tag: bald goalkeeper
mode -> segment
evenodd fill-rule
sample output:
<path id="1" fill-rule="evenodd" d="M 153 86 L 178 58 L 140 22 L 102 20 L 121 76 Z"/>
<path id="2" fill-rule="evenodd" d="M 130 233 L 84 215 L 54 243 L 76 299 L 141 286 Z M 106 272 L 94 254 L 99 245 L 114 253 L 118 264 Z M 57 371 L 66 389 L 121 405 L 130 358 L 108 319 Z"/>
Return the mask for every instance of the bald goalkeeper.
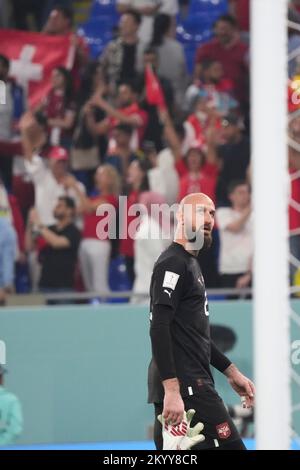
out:
<path id="1" fill-rule="evenodd" d="M 204 424 L 203 432 L 205 439 L 195 445 L 192 450 L 210 449 L 246 450 L 233 421 L 229 415 L 225 406 L 215 389 L 211 366 L 223 373 L 228 379 L 230 385 L 240 395 L 245 407 L 253 407 L 255 391 L 253 383 L 240 372 L 237 368 L 216 346 L 210 338 L 209 317 L 209 309 L 203 276 L 197 258 L 199 251 L 209 249 L 212 242 L 212 230 L 214 225 L 215 207 L 211 199 L 203 193 L 195 193 L 187 196 L 181 201 L 177 214 L 177 226 L 173 243 L 163 252 L 155 263 L 150 286 L 150 332 L 152 348 L 152 357 L 148 373 L 148 402 L 154 404 L 155 412 L 154 440 L 157 449 L 163 449 L 163 436 L 161 423 L 157 419 L 158 414 L 163 416 L 164 430 L 170 426 L 174 426 L 168 436 L 169 439 L 179 439 L 185 412 L 191 409 L 195 410 L 191 426 L 199 422 Z"/>

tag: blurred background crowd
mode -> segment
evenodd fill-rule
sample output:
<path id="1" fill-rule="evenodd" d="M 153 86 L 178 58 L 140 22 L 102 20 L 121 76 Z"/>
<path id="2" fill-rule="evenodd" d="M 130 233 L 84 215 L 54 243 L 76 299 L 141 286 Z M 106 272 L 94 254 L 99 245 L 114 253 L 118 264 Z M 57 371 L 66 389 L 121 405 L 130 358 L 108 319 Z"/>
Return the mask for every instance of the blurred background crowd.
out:
<path id="1" fill-rule="evenodd" d="M 33 292 L 54 293 L 131 291 L 135 294 L 147 293 L 154 260 L 170 241 L 165 239 L 148 240 L 142 235 L 149 230 L 164 230 L 161 221 L 150 215 L 151 204 L 174 204 L 190 192 L 204 192 L 212 198 L 217 207 L 213 249 L 199 255 L 207 288 L 245 288 L 252 285 L 252 231 L 249 84 L 249 0 L 88 0 L 74 1 L 0 0 L 0 36 L 19 31 L 24 35 L 24 48 L 19 61 L 0 46 L 0 78 L 6 85 L 6 104 L 0 104 L 0 303 L 5 304 L 9 292 L 26 293 Z M 30 55 L 29 36 L 33 32 L 47 39 L 51 51 L 53 37 L 65 37 L 69 41 L 72 58 L 70 63 L 58 63 L 49 71 L 47 92 L 33 102 L 30 98 L 29 73 L 39 73 L 34 56 Z M 97 236 L 97 226 L 104 216 L 96 214 L 96 209 L 110 203 L 120 215 L 119 237 Z M 300 260 L 300 218 L 298 208 L 292 204 L 289 210 L 291 251 Z M 290 148 L 291 193 L 293 200 L 300 203 L 299 150 Z M 130 215 L 119 204 L 119 196 L 127 196 L 127 207 L 140 202 L 149 210 L 141 215 Z M 290 20 L 300 24 L 300 1 L 292 1 L 289 10 Z M 300 44 L 299 32 L 292 28 L 289 32 L 289 51 L 294 52 Z M 292 81 L 300 72 L 300 65 L 295 54 L 289 65 L 289 76 Z M 290 134 L 296 140 L 300 138 L 297 115 L 291 124 Z M 136 233 L 129 237 L 126 226 L 136 218 Z M 297 264 L 291 265 L 291 283 L 297 276 Z M 298 113 L 298 105 L 290 111 Z"/>

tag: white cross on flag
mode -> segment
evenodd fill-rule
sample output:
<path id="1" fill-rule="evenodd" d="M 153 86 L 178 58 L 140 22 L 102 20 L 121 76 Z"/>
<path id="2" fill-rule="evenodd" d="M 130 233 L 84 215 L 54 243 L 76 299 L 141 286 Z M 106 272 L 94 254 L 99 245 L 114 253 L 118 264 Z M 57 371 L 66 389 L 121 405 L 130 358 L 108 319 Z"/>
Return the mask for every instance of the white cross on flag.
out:
<path id="1" fill-rule="evenodd" d="M 37 105 L 49 90 L 51 86 L 50 78 L 53 68 L 57 66 L 64 66 L 70 69 L 73 65 L 72 60 L 72 48 L 70 40 L 70 35 L 64 36 L 51 36 L 39 33 L 35 33 L 15 30 L 8 30 L 2 29 L 0 32 L 0 54 L 7 56 L 10 60 L 10 76 L 14 77 L 19 84 L 23 86 L 24 90 L 28 97 L 30 106 L 33 107 Z"/>

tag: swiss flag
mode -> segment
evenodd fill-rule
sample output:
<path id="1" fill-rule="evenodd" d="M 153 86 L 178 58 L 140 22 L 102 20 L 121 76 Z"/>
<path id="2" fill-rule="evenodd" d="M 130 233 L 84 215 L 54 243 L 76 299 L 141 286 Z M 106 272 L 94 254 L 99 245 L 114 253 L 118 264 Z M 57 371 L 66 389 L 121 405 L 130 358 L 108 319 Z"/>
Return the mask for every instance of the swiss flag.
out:
<path id="1" fill-rule="evenodd" d="M 30 107 L 36 106 L 49 90 L 51 86 L 50 79 L 53 68 L 57 66 L 64 66 L 70 70 L 74 60 L 74 52 L 71 43 L 71 36 L 51 36 L 40 33 L 0 29 L 0 53 L 8 57 L 11 61 L 10 68 L 10 76 L 14 77 L 19 84 L 23 86 L 29 100 Z"/>
<path id="2" fill-rule="evenodd" d="M 146 94 L 146 98 L 149 105 L 157 106 L 164 111 L 166 108 L 165 98 L 162 89 L 161 85 L 158 79 L 151 66 L 147 65 L 145 69 L 145 78 Z"/>

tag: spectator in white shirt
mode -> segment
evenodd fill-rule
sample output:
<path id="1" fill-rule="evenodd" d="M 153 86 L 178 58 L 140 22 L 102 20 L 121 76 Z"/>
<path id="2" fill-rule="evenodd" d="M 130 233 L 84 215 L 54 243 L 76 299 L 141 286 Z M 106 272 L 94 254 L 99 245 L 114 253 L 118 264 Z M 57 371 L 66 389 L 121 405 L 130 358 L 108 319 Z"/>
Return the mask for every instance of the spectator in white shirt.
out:
<path id="1" fill-rule="evenodd" d="M 170 243 L 172 235 L 172 227 L 167 204 L 164 197 L 156 192 L 151 191 L 147 191 L 140 194 L 139 204 L 143 205 L 143 210 L 138 229 L 134 238 L 134 263 L 135 279 L 133 289 L 133 294 L 147 294 L 149 290 L 153 266 L 156 260 L 161 253 Z M 143 302 L 142 297 L 137 296 L 133 296 L 130 302 L 135 303 Z"/>
<path id="2" fill-rule="evenodd" d="M 157 154 L 155 149 L 148 153 L 148 158 L 153 166 L 148 172 L 149 184 L 151 191 L 158 193 L 165 198 L 167 204 L 171 205 L 177 202 L 177 199 L 179 187 L 179 179 L 175 164 L 174 157 L 170 149 L 166 148 Z"/>
<path id="3" fill-rule="evenodd" d="M 168 15 L 174 17 L 178 14 L 179 10 L 179 7 L 178 0 L 161 0 L 160 3 L 159 13 L 163 13 Z"/>
<path id="4" fill-rule="evenodd" d="M 62 147 L 53 147 L 49 154 L 49 167 L 41 156 L 34 154 L 30 160 L 26 160 L 25 165 L 27 170 L 31 177 L 34 184 L 35 192 L 35 205 L 41 220 L 44 225 L 52 225 L 55 223 L 53 211 L 59 197 L 66 195 L 70 196 L 77 204 L 78 198 L 73 188 L 69 188 L 69 181 L 71 177 L 73 185 L 73 178 L 68 172 L 68 155 L 66 150 Z M 77 182 L 78 187 L 82 193 L 86 193 L 84 187 L 81 182 Z"/>
<path id="5" fill-rule="evenodd" d="M 228 192 L 228 196 L 231 203 L 231 207 L 222 207 L 217 209 L 216 214 L 216 219 L 220 235 L 220 250 L 219 271 L 221 275 L 221 286 L 225 288 L 244 288 L 249 286 L 251 282 L 251 264 L 253 251 L 252 236 L 253 223 L 252 214 L 250 190 L 248 184 L 244 181 L 235 181 L 230 184 Z"/>
<path id="6" fill-rule="evenodd" d="M 38 142 L 39 135 L 38 126 L 30 116 L 24 116 L 21 123 L 22 139 L 25 161 L 25 167 L 33 182 L 35 191 L 35 205 L 42 224 L 49 226 L 55 223 L 53 212 L 59 197 L 64 196 L 69 196 L 73 198 L 78 206 L 79 201 L 74 189 L 70 187 L 73 183 L 73 178 L 68 171 L 68 152 L 62 147 L 52 147 L 48 155 L 47 159 L 40 156 L 36 147 L 39 147 L 42 139 Z M 81 182 L 77 182 L 81 192 L 85 193 L 85 189 Z"/>

